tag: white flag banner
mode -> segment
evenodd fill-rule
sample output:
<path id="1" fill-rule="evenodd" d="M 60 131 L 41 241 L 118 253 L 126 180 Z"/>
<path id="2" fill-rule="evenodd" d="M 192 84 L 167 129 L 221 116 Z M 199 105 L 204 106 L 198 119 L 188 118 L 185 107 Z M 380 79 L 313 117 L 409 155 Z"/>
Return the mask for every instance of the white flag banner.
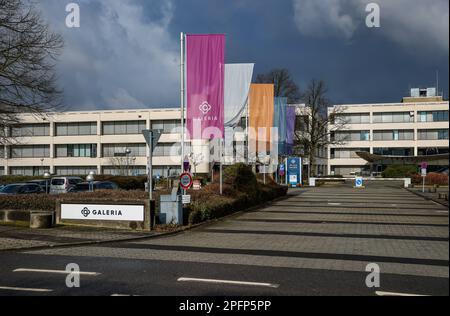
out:
<path id="1" fill-rule="evenodd" d="M 247 102 L 254 69 L 254 64 L 226 64 L 225 67 L 224 105 L 225 119 L 225 127 L 233 127 L 237 126 L 246 107 Z"/>

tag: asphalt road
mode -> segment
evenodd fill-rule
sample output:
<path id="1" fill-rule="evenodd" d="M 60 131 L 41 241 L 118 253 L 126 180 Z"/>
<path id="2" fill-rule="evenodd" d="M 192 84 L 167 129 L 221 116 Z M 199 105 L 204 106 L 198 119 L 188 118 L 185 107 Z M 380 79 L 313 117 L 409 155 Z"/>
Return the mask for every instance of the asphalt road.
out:
<path id="1" fill-rule="evenodd" d="M 292 191 L 288 198 L 256 212 L 246 213 L 215 224 L 174 236 L 140 241 L 115 243 L 86 247 L 78 247 L 28 251 L 0 252 L 0 295 L 100 295 L 203 296 L 360 295 L 449 295 L 449 275 L 448 209 L 396 187 L 385 187 L 379 184 L 369 184 L 366 190 L 357 190 L 347 186 L 336 186 Z M 80 288 L 67 288 L 64 270 L 69 263 L 76 263 L 81 269 Z M 366 283 L 366 265 L 376 263 L 381 269 L 380 288 L 367 288 Z"/>

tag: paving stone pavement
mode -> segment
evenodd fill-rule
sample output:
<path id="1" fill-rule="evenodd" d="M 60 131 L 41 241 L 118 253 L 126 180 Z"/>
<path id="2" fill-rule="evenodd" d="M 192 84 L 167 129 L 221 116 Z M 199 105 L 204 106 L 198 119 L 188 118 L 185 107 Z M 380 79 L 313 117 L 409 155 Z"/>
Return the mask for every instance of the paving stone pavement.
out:
<path id="1" fill-rule="evenodd" d="M 57 246 L 76 243 L 109 241 L 131 238 L 138 238 L 152 235 L 155 233 L 145 233 L 121 231 L 86 227 L 60 227 L 52 229 L 33 229 L 7 226 L 0 226 L 0 250 L 10 250 L 37 247 Z"/>
<path id="2" fill-rule="evenodd" d="M 383 273 L 442 278 L 449 278 L 448 209 L 431 201 L 427 201 L 398 186 L 385 186 L 381 184 L 368 184 L 365 190 L 354 189 L 348 186 L 336 186 L 293 190 L 288 199 L 277 202 L 266 208 L 224 220 L 218 223 L 173 236 L 141 241 L 108 244 L 99 246 L 31 251 L 26 253 L 43 255 L 66 256 L 99 257 L 241 265 L 306 269 L 364 272 L 368 263 L 379 263 Z"/>

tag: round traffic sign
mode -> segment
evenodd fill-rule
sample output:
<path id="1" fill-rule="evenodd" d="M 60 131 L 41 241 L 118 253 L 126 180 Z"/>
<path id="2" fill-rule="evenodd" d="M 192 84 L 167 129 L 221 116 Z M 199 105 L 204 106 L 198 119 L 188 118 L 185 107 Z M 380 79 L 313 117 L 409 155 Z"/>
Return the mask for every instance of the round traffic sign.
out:
<path id="1" fill-rule="evenodd" d="M 182 189 L 187 190 L 193 185 L 193 180 L 192 176 L 188 173 L 185 173 L 181 175 L 180 180 L 180 184 Z"/>
<path id="2" fill-rule="evenodd" d="M 361 178 L 357 178 L 356 181 L 356 186 L 358 186 L 359 187 L 363 185 L 363 179 Z"/>

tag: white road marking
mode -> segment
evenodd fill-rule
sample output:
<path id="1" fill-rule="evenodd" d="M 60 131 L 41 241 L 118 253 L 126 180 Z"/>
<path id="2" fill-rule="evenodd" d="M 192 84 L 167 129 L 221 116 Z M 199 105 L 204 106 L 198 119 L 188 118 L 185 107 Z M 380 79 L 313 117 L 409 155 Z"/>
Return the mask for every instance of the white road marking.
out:
<path id="1" fill-rule="evenodd" d="M 136 295 L 120 294 L 112 294 L 111 297 L 138 297 L 141 295 Z"/>
<path id="2" fill-rule="evenodd" d="M 81 272 L 83 271 L 78 272 L 74 271 L 75 272 L 70 271 L 60 270 L 55 270 L 35 269 L 29 269 L 22 268 L 18 269 L 12 271 L 14 272 L 27 272 L 38 273 L 57 274 L 75 274 L 87 276 L 97 276 L 101 274 L 102 273 L 92 272 Z"/>
<path id="3" fill-rule="evenodd" d="M 179 282 L 192 282 L 205 283 L 218 284 L 239 285 L 252 286 L 267 287 L 274 288 L 278 288 L 279 286 L 278 284 L 264 283 L 250 282 L 238 281 L 222 280 L 208 279 L 190 278 L 186 278 L 182 277 L 177 280 Z"/>
<path id="4" fill-rule="evenodd" d="M 438 213 L 444 213 L 448 214 L 450 212 L 448 211 L 435 211 Z"/>
<path id="5" fill-rule="evenodd" d="M 54 290 L 46 289 L 30 288 L 26 288 L 10 287 L 6 287 L 0 286 L 0 290 L 14 291 L 31 292 L 41 292 L 39 293 L 48 292 L 46 293 L 51 292 Z"/>
<path id="6" fill-rule="evenodd" d="M 328 205 L 337 206 L 342 205 L 342 203 L 328 203 Z"/>
<path id="7" fill-rule="evenodd" d="M 427 295 L 410 294 L 406 293 L 386 292 L 380 291 L 375 291 L 376 295 L 381 296 L 395 296 L 412 297 L 422 297 Z"/>

